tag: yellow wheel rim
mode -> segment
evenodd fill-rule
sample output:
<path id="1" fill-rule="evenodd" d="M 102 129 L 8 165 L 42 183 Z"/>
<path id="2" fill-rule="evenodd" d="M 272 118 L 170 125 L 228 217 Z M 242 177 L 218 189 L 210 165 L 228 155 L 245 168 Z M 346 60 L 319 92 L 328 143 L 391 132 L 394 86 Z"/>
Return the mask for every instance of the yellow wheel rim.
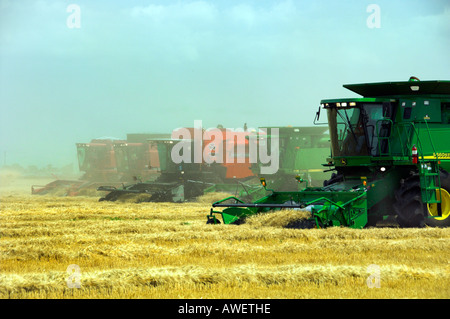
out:
<path id="1" fill-rule="evenodd" d="M 442 192 L 436 191 L 436 196 L 439 201 L 440 194 L 439 196 L 440 192 L 442 196 L 441 204 L 442 212 L 442 216 L 440 217 L 435 217 L 436 220 L 444 220 L 449 217 L 450 213 L 450 194 L 445 189 L 441 188 L 440 191 Z M 428 211 L 431 217 L 432 216 L 438 216 L 438 209 L 437 204 L 433 203 L 434 204 L 428 204 Z"/>

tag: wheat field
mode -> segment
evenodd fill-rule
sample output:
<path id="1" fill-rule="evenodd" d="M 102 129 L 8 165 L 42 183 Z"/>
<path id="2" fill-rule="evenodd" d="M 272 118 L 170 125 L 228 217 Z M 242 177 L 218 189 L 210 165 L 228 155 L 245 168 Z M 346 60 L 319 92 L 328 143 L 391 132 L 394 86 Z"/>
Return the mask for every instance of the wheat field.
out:
<path id="1" fill-rule="evenodd" d="M 149 298 L 160 299 L 219 298 L 223 299 L 262 298 L 292 299 L 297 298 L 450 298 L 449 248 L 450 230 L 436 228 L 414 229 L 398 229 L 395 225 L 357 230 L 342 228 L 316 229 L 290 229 L 284 227 L 288 221 L 299 217 L 299 211 L 287 211 L 256 216 L 243 225 L 206 225 L 206 219 L 213 197 L 205 197 L 191 203 L 135 203 L 129 200 L 114 202 L 99 202 L 97 197 L 64 197 L 28 195 L 22 192 L 1 192 L 0 193 L 0 244 L 1 254 L 0 297 L 4 299 L 39 298 Z M 378 267 L 374 280 L 373 266 Z"/>

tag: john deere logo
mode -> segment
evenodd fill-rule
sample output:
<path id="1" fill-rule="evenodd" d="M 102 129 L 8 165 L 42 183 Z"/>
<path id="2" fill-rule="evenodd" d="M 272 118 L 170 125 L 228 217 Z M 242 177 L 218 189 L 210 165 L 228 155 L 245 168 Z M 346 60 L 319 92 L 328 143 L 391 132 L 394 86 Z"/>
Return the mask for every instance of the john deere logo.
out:
<path id="1" fill-rule="evenodd" d="M 347 160 L 344 158 L 342 159 L 341 160 L 342 165 L 347 165 Z"/>

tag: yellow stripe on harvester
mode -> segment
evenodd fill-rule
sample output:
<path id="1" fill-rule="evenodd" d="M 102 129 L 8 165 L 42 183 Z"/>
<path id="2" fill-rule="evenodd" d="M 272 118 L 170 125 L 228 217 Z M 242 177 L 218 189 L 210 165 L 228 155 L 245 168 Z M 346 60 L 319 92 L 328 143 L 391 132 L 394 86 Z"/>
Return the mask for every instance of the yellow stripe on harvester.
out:
<path id="1" fill-rule="evenodd" d="M 450 153 L 435 153 L 431 156 L 424 156 L 423 159 L 436 159 L 436 155 L 437 155 L 437 159 L 450 159 Z"/>

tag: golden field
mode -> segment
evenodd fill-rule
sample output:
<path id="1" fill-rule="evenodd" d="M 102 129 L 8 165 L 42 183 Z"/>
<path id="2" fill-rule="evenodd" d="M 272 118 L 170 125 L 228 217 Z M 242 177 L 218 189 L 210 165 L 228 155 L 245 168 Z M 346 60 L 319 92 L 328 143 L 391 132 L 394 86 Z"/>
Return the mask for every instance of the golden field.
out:
<path id="1" fill-rule="evenodd" d="M 283 227 L 294 211 L 257 216 L 244 225 L 205 225 L 212 198 L 204 198 L 198 202 L 180 204 L 168 203 L 98 202 L 98 197 L 63 197 L 30 195 L 25 192 L 0 188 L 0 245 L 1 253 L 0 298 L 7 298 L 216 298 L 284 298 L 450 298 L 449 229 L 399 229 L 393 226 L 357 230 L 342 228 L 318 229 L 289 229 Z M 78 265 L 80 271 L 76 274 L 81 288 L 69 288 L 67 281 L 72 275 L 66 271 L 70 265 Z M 379 266 L 379 287 L 369 288 L 370 264 Z"/>

